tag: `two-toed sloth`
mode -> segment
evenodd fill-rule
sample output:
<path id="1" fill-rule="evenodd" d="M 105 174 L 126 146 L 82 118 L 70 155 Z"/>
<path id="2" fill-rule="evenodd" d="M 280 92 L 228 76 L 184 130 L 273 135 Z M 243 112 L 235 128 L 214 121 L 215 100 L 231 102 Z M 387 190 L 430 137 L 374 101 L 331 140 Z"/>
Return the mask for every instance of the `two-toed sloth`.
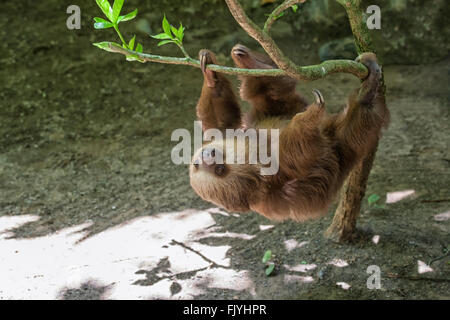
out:
<path id="1" fill-rule="evenodd" d="M 296 80 L 287 76 L 277 77 L 263 77 L 241 76 L 240 97 L 251 104 L 251 110 L 243 115 L 229 80 L 223 75 L 207 68 L 207 64 L 216 64 L 214 53 L 202 49 L 199 54 L 204 80 L 201 96 L 197 106 L 197 115 L 205 130 L 214 128 L 223 132 L 227 129 L 270 129 L 279 128 L 279 169 L 275 175 L 261 175 L 261 164 L 248 162 L 237 164 L 226 157 L 231 152 L 249 154 L 248 143 L 244 144 L 244 150 L 237 150 L 236 140 L 217 139 L 205 144 L 195 153 L 190 168 L 190 179 L 192 187 L 200 197 L 230 211 L 243 212 L 253 210 L 273 220 L 292 219 L 298 221 L 319 217 L 325 213 L 352 168 L 375 147 L 383 128 L 388 124 L 389 116 L 381 86 L 381 70 L 373 53 L 362 54 L 357 60 L 368 68 L 369 75 L 349 97 L 347 107 L 339 114 L 327 114 L 324 105 L 324 100 L 319 91 L 314 90 L 315 102 L 310 105 L 295 91 Z M 237 67 L 251 69 L 269 69 L 277 67 L 268 56 L 254 52 L 241 45 L 236 45 L 232 50 L 231 55 Z M 218 154 L 223 161 L 216 161 Z"/>

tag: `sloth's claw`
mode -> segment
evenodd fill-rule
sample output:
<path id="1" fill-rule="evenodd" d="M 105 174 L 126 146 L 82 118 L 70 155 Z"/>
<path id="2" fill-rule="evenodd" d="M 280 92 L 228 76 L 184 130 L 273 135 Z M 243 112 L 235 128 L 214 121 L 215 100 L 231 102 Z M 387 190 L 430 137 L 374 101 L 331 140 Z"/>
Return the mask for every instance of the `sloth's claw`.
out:
<path id="1" fill-rule="evenodd" d="M 206 71 L 206 56 L 204 54 L 200 54 L 199 56 L 200 60 L 201 69 L 204 74 Z"/>
<path id="2" fill-rule="evenodd" d="M 244 56 L 248 54 L 249 50 L 248 48 L 242 45 L 238 44 L 232 48 L 232 55 L 239 57 Z"/>
<path id="3" fill-rule="evenodd" d="M 202 49 L 199 53 L 200 66 L 205 79 L 208 87 L 215 87 L 215 83 L 217 79 L 215 72 L 206 68 L 208 64 L 213 64 L 215 63 L 215 59 L 213 53 L 208 50 L 204 49 Z"/>
<path id="4" fill-rule="evenodd" d="M 324 100 L 324 99 L 320 91 L 316 89 L 313 89 L 312 92 L 314 94 L 315 98 L 315 102 L 318 106 L 323 107 L 325 103 Z"/>

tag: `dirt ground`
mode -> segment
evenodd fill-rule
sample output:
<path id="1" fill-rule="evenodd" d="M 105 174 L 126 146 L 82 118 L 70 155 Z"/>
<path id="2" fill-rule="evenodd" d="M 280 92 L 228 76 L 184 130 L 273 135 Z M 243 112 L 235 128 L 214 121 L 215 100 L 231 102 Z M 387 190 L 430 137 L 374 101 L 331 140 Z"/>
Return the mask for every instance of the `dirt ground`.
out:
<path id="1" fill-rule="evenodd" d="M 0 299 L 48 298 L 73 299 L 187 299 L 450 299 L 450 178 L 449 59 L 431 65 L 413 66 L 385 66 L 388 105 L 392 114 L 392 121 L 382 140 L 368 185 L 367 195 L 380 194 L 379 207 L 369 207 L 366 200 L 358 223 L 363 236 L 353 244 L 336 244 L 324 239 L 323 233 L 331 221 L 334 206 L 325 218 L 300 224 L 292 222 L 274 223 L 255 214 L 230 214 L 214 208 L 200 199 L 190 188 L 187 165 L 174 165 L 170 159 L 171 150 L 176 143 L 170 140 L 172 130 L 185 127 L 192 132 L 196 105 L 202 80 L 200 71 L 189 67 L 149 64 L 127 63 L 122 56 L 101 51 L 91 45 L 95 41 L 116 39 L 111 31 L 93 31 L 90 20 L 99 13 L 91 3 L 83 12 L 82 30 L 70 31 L 65 26 L 67 2 L 56 2 L 53 7 L 36 0 L 17 3 L 5 3 L 0 14 L 1 55 L 0 60 Z M 329 112 L 343 108 L 346 95 L 359 84 L 351 75 L 334 75 L 320 81 L 299 84 L 299 90 L 311 101 L 311 89 L 318 88 L 324 94 Z M 222 50 L 221 61 L 231 64 L 227 53 L 236 40 L 253 45 L 236 27 L 221 35 L 197 32 L 189 38 L 188 50 L 193 56 L 202 46 Z M 304 64 L 317 62 L 314 45 L 308 52 L 299 53 L 300 44 L 288 38 L 280 41 L 285 50 Z M 367 268 L 372 265 L 380 266 L 381 290 L 367 289 Z M 275 256 L 276 269 L 270 277 L 265 276 L 262 257 L 269 248 Z M 157 52 L 153 41 L 138 33 L 146 49 Z M 169 46 L 158 51 L 169 55 L 179 54 Z M 142 10 L 150 11 L 148 2 Z"/>

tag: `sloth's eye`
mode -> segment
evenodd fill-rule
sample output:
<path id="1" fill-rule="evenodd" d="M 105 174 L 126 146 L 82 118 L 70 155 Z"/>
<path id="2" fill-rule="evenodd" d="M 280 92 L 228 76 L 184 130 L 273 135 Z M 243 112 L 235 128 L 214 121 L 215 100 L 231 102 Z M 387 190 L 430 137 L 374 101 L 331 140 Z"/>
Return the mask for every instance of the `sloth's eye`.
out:
<path id="1" fill-rule="evenodd" d="M 225 171 L 225 166 L 223 164 L 219 164 L 215 166 L 215 174 L 219 176 L 223 175 Z"/>

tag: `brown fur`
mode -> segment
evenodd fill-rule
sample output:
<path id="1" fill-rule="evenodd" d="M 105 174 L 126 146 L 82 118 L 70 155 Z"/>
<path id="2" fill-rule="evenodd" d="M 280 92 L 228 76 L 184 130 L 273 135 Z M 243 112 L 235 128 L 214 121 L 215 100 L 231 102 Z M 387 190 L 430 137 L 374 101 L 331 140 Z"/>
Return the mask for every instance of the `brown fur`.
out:
<path id="1" fill-rule="evenodd" d="M 269 117 L 282 116 L 280 117 L 290 118 L 299 112 L 304 111 L 307 106 L 307 101 L 294 90 L 298 80 L 285 76 L 275 78 L 271 77 L 262 77 L 240 76 L 241 81 L 240 94 L 242 99 L 249 102 L 253 107 L 246 116 L 245 121 L 249 127 L 254 127 L 257 122 Z M 271 59 L 266 55 L 251 51 L 244 46 L 238 44 L 232 50 L 231 55 L 237 67 L 252 69 L 268 69 L 277 68 Z"/>
<path id="2" fill-rule="evenodd" d="M 201 97 L 197 106 L 197 116 L 203 125 L 203 130 L 214 128 L 237 128 L 241 127 L 241 112 L 239 104 L 231 86 L 230 82 L 224 75 L 207 70 L 205 73 L 205 78 L 202 89 Z M 204 59 L 204 63 L 209 64 L 217 64 L 216 59 L 214 54 L 206 50 L 202 50 L 199 55 L 201 60 Z M 208 77 L 215 86 L 211 88 L 208 84 Z"/>
<path id="3" fill-rule="evenodd" d="M 271 219 L 278 220 L 292 219 L 300 221 L 321 216 L 326 212 L 352 167 L 374 148 L 380 136 L 382 127 L 387 125 L 389 118 L 380 83 L 381 72 L 374 54 L 363 54 L 360 61 L 369 68 L 370 74 L 349 97 L 347 107 L 341 113 L 333 115 L 327 114 L 320 93 L 316 93 L 316 101 L 306 108 L 305 100 L 295 92 L 295 81 L 287 77 L 275 78 L 242 77 L 241 97 L 252 104 L 252 108 L 242 121 L 239 106 L 228 81 L 224 76 L 203 68 L 205 80 L 197 110 L 200 120 L 204 121 L 204 128 L 217 128 L 223 131 L 228 128 L 280 128 L 279 148 L 280 153 L 278 174 L 271 176 L 262 176 L 260 172 L 261 164 L 228 164 L 225 158 L 224 172 L 219 176 L 214 173 L 215 163 L 207 168 L 205 164 L 198 166 L 191 165 L 190 171 L 191 185 L 202 198 L 228 210 L 241 212 L 253 210 Z M 241 45 L 233 47 L 232 56 L 237 66 L 249 68 L 276 68 L 269 58 L 252 52 Z M 202 50 L 200 54 L 209 58 L 203 61 L 215 62 L 214 57 L 209 51 Z M 222 148 L 225 141 L 215 141 L 207 145 L 210 148 Z M 225 157 L 236 145 L 234 141 L 223 147 Z M 194 160 L 203 157 L 202 148 L 194 156 Z"/>

